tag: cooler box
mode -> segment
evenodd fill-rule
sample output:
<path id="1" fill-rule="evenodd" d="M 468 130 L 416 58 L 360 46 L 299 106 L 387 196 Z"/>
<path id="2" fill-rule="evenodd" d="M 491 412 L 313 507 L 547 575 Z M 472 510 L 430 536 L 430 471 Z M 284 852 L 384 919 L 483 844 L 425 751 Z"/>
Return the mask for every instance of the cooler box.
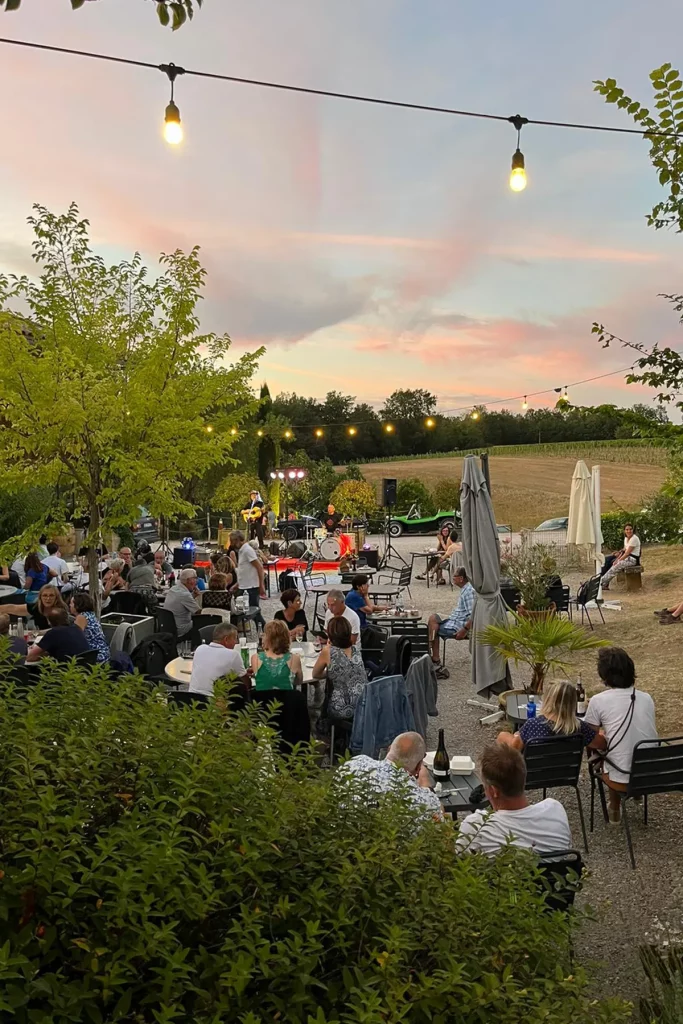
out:
<path id="1" fill-rule="evenodd" d="M 132 650 L 144 639 L 156 631 L 155 621 L 152 616 L 121 613 L 111 613 L 101 616 L 101 626 L 108 644 L 110 644 L 118 626 L 124 623 L 132 625 L 133 629 L 133 642 L 127 646 L 128 651 Z"/>

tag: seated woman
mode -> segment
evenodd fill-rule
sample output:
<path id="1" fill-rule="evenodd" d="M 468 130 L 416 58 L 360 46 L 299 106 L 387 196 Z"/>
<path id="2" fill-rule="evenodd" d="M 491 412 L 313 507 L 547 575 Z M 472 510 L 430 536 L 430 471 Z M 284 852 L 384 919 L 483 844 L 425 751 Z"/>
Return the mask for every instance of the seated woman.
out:
<path id="1" fill-rule="evenodd" d="M 282 592 L 280 599 L 284 609 L 276 612 L 274 617 L 275 621 L 284 621 L 289 631 L 291 640 L 306 640 L 309 626 L 305 612 L 302 607 L 301 597 L 297 589 L 291 588 Z"/>
<path id="2" fill-rule="evenodd" d="M 123 574 L 126 564 L 122 559 L 113 559 L 108 572 L 104 575 L 104 597 L 108 599 L 112 592 L 127 590 L 128 586 Z"/>
<path id="3" fill-rule="evenodd" d="M 330 718 L 352 720 L 358 700 L 368 680 L 360 652 L 352 644 L 351 626 L 346 618 L 338 616 L 330 619 L 327 628 L 329 643 L 321 652 L 312 671 L 313 679 L 322 679 L 327 676 L 328 685 L 326 691 L 326 697 L 317 727 L 320 735 L 327 735 L 330 731 Z"/>
<path id="4" fill-rule="evenodd" d="M 15 604 L 3 605 L 3 610 L 6 614 L 24 617 L 31 613 L 37 602 L 41 589 L 46 586 L 52 577 L 56 577 L 58 573 L 42 563 L 37 553 L 31 552 L 26 557 L 24 564 L 25 575 L 24 596 L 18 595 L 19 601 Z"/>
<path id="5" fill-rule="evenodd" d="M 435 570 L 435 575 L 439 584 L 447 582 L 443 577 L 443 571 L 450 573 L 451 559 L 454 554 L 462 552 L 462 545 L 458 540 L 458 534 L 456 529 L 452 529 L 450 533 L 448 542 L 446 549 Z"/>
<path id="6" fill-rule="evenodd" d="M 7 565 L 0 565 L 0 584 L 12 586 L 18 590 L 22 589 L 21 579 L 16 571 Z"/>
<path id="7" fill-rule="evenodd" d="M 270 621 L 266 626 L 263 635 L 263 650 L 252 655 L 251 666 L 254 673 L 254 687 L 257 691 L 275 689 L 292 690 L 294 682 L 302 683 L 303 672 L 299 654 L 292 654 L 290 650 L 290 635 L 287 627 L 282 621 Z"/>
<path id="8" fill-rule="evenodd" d="M 601 771 L 602 782 L 609 788 L 609 822 L 619 822 L 621 817 L 621 794 L 626 791 L 629 779 L 634 747 L 638 742 L 657 738 L 654 703 L 651 695 L 635 688 L 636 673 L 633 661 L 623 648 L 602 648 L 598 653 L 597 666 L 598 674 L 607 689 L 591 697 L 586 714 L 586 723 L 600 730 L 600 734 L 604 741 L 598 759 L 602 758 Z"/>
<path id="9" fill-rule="evenodd" d="M 48 584 L 41 589 L 38 595 L 38 599 L 32 611 L 32 616 L 38 630 L 45 630 L 50 628 L 49 616 L 52 611 L 58 608 L 68 611 L 67 607 L 58 589 L 53 584 Z"/>
<path id="10" fill-rule="evenodd" d="M 100 623 L 94 611 L 94 606 L 90 595 L 78 591 L 72 598 L 70 604 L 70 610 L 75 619 L 75 625 L 83 630 L 89 649 L 97 651 L 97 663 L 103 663 L 109 661 L 110 655 L 110 649 Z"/>
<path id="11" fill-rule="evenodd" d="M 581 733 L 586 748 L 596 749 L 603 745 L 596 728 L 577 718 L 577 694 L 576 687 L 566 679 L 545 683 L 542 699 L 542 714 L 525 722 L 517 733 L 513 734 L 506 732 L 499 733 L 498 741 L 514 747 L 522 751 L 528 743 Z"/>
<path id="12" fill-rule="evenodd" d="M 218 572 L 213 572 L 210 577 L 207 590 L 202 593 L 201 602 L 202 609 L 217 609 L 230 610 L 232 598 L 227 588 L 228 582 L 228 578 L 225 574 Z"/>
<path id="13" fill-rule="evenodd" d="M 430 573 L 434 573 L 445 553 L 448 545 L 450 531 L 450 527 L 446 525 L 440 528 L 437 534 L 437 547 L 438 553 L 427 560 L 427 565 L 425 573 L 420 575 L 416 576 L 416 580 L 425 580 Z"/>

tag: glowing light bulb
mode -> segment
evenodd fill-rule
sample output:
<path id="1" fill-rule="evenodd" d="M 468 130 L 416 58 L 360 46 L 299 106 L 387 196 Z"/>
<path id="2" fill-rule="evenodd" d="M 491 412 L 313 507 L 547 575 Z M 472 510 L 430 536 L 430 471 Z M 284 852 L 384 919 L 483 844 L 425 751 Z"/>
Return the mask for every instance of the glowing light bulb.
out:
<path id="1" fill-rule="evenodd" d="M 291 479 L 295 479 L 296 477 L 296 471 L 292 470 L 290 470 L 288 474 L 289 478 Z"/>
<path id="2" fill-rule="evenodd" d="M 165 115 L 164 132 L 164 138 L 167 143 L 171 145 L 179 145 L 183 140 L 184 135 L 180 115 L 179 109 L 172 99 L 166 109 Z"/>
<path id="3" fill-rule="evenodd" d="M 238 429 L 236 427 L 232 427 L 230 430 L 230 434 L 235 437 L 238 433 Z"/>
<path id="4" fill-rule="evenodd" d="M 305 471 L 301 470 L 299 470 L 296 475 L 298 479 L 303 479 L 305 476 Z"/>
<path id="5" fill-rule="evenodd" d="M 433 418 L 429 417 L 425 422 L 425 426 L 430 429 L 434 427 L 435 426 L 435 422 Z"/>
<path id="6" fill-rule="evenodd" d="M 324 431 L 319 428 L 315 430 L 315 434 L 316 438 L 322 438 L 324 435 Z"/>
<path id="7" fill-rule="evenodd" d="M 394 426 L 391 424 L 386 424 L 384 428 L 386 433 L 393 433 L 394 431 Z"/>
<path id="8" fill-rule="evenodd" d="M 263 437 L 264 433 L 263 430 L 259 429 L 257 432 L 257 436 L 259 437 Z"/>
<path id="9" fill-rule="evenodd" d="M 568 390 L 567 386 L 565 386 L 563 392 L 562 397 L 564 400 L 568 400 Z"/>
<path id="10" fill-rule="evenodd" d="M 207 433 L 212 433 L 214 429 L 212 425 L 207 425 L 206 428 L 205 427 Z"/>
<path id="11" fill-rule="evenodd" d="M 277 475 L 279 480 L 284 480 L 285 476 L 284 472 L 280 471 L 279 471 Z"/>
<path id="12" fill-rule="evenodd" d="M 273 471 L 270 472 L 270 477 L 272 480 L 276 480 L 277 478 L 277 473 Z"/>
<path id="13" fill-rule="evenodd" d="M 354 427 L 350 427 L 349 426 L 348 431 L 349 436 L 355 436 L 357 433 L 357 429 Z"/>
<path id="14" fill-rule="evenodd" d="M 293 435 L 292 436 L 292 431 L 288 429 L 289 430 L 285 430 L 284 435 L 285 439 L 291 439 Z"/>
<path id="15" fill-rule="evenodd" d="M 474 410 L 471 415 L 472 420 L 478 420 L 480 413 L 476 410 Z"/>
<path id="16" fill-rule="evenodd" d="M 526 187 L 527 183 L 524 156 L 518 148 L 513 155 L 512 160 L 512 168 L 509 181 L 511 190 L 518 192 L 523 191 Z"/>
<path id="17" fill-rule="evenodd" d="M 527 410 L 528 408 L 528 404 L 526 396 L 524 396 L 524 400 L 522 404 L 522 408 L 523 410 Z"/>

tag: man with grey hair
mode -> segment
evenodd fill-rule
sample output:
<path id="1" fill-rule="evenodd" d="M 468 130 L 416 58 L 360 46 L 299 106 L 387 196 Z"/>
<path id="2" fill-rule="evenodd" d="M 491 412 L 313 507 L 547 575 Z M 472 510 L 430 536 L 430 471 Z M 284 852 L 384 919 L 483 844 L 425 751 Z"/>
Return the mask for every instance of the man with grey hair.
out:
<path id="1" fill-rule="evenodd" d="M 347 619 L 351 628 L 351 642 L 355 645 L 358 641 L 361 631 L 360 620 L 356 612 L 352 609 L 346 606 L 344 593 L 340 590 L 336 589 L 331 589 L 327 596 L 327 609 L 325 617 L 325 629 L 333 617 L 343 617 Z"/>
<path id="2" fill-rule="evenodd" d="M 211 643 L 199 645 L 194 654 L 192 672 L 189 688 L 190 691 L 209 695 L 213 694 L 215 681 L 225 676 L 236 676 L 241 683 L 250 684 L 250 672 L 245 669 L 242 659 L 240 649 L 236 647 L 238 636 L 237 630 L 228 621 L 215 625 Z"/>
<path id="3" fill-rule="evenodd" d="M 260 600 L 266 596 L 263 565 L 256 551 L 247 541 L 242 531 L 237 530 L 230 533 L 230 545 L 238 553 L 237 570 L 237 582 L 239 591 L 246 591 L 248 595 L 250 608 L 259 609 L 254 618 L 257 625 L 264 626 L 265 622 L 260 612 Z"/>
<path id="4" fill-rule="evenodd" d="M 197 576 L 194 568 L 186 567 L 180 571 L 177 583 L 171 588 L 166 597 L 164 608 L 173 614 L 176 624 L 178 638 L 182 640 L 192 629 L 192 616 L 201 610 L 200 593 L 197 587 Z"/>
<path id="5" fill-rule="evenodd" d="M 424 815 L 438 819 L 444 818 L 439 798 L 430 790 L 431 780 L 423 762 L 426 751 L 424 740 L 421 735 L 415 732 L 406 732 L 397 736 L 392 743 L 384 760 L 376 760 L 365 755 L 354 757 L 343 765 L 340 771 L 364 777 L 377 793 L 396 791 L 403 792 L 420 816 Z"/>

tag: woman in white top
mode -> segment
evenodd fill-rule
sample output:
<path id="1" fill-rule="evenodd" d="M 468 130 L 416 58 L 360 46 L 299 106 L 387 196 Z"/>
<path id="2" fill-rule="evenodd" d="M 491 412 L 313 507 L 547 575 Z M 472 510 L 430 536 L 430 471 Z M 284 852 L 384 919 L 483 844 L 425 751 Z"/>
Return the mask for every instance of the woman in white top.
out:
<path id="1" fill-rule="evenodd" d="M 585 718 L 587 724 L 600 729 L 599 737 L 604 739 L 599 757 L 603 758 L 601 779 L 609 789 L 609 817 L 611 822 L 619 822 L 621 815 L 621 794 L 626 791 L 629 779 L 634 747 L 641 741 L 657 738 L 654 701 L 649 694 L 635 689 L 636 674 L 633 661 L 623 649 L 613 647 L 600 650 L 597 663 L 598 674 L 606 687 L 604 691 L 591 697 Z"/>
<path id="2" fill-rule="evenodd" d="M 602 590 L 608 590 L 611 581 L 617 574 L 622 572 L 629 567 L 640 565 L 641 543 L 631 524 L 626 524 L 624 528 L 624 547 L 614 558 L 611 565 L 602 577 Z"/>

